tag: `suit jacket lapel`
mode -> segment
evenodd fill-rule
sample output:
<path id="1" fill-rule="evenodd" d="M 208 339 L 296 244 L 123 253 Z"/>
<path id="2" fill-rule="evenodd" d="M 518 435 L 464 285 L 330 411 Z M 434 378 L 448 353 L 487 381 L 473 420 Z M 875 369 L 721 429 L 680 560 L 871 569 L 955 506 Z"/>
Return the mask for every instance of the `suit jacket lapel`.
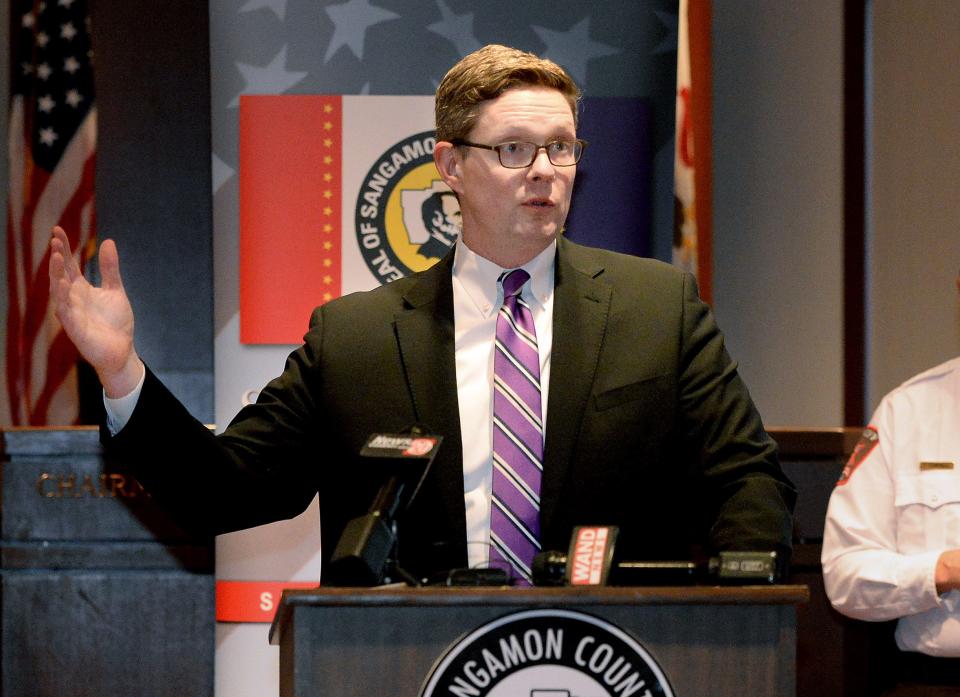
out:
<path id="1" fill-rule="evenodd" d="M 610 286 L 599 279 L 604 269 L 583 249 L 560 238 L 555 273 L 554 320 L 550 386 L 542 488 L 542 530 L 548 529 L 566 478 L 583 415 L 590 396 L 607 322 L 612 291 Z M 445 437 L 434 465 L 445 517 L 451 526 L 450 539 L 464 541 L 466 536 L 463 496 L 462 445 L 456 382 L 451 253 L 419 277 L 405 295 L 406 308 L 395 318 L 396 335 L 410 391 L 418 418 L 424 425 Z"/>
<path id="2" fill-rule="evenodd" d="M 451 252 L 417 279 L 404 296 L 405 308 L 395 318 L 396 335 L 408 385 L 418 420 L 432 432 L 442 435 L 444 439 L 434 464 L 434 472 L 442 500 L 446 519 L 451 526 L 450 539 L 463 541 L 466 537 L 462 464 L 462 444 L 458 402 L 454 345 L 454 322 L 452 280 L 453 253 Z"/>
<path id="3" fill-rule="evenodd" d="M 543 531 L 548 530 L 562 490 L 596 373 L 600 351 L 606 329 L 612 291 L 611 287 L 600 279 L 604 268 L 580 247 L 561 238 L 559 242 L 555 276 L 553 323 L 553 340 L 541 500 L 541 522 Z"/>

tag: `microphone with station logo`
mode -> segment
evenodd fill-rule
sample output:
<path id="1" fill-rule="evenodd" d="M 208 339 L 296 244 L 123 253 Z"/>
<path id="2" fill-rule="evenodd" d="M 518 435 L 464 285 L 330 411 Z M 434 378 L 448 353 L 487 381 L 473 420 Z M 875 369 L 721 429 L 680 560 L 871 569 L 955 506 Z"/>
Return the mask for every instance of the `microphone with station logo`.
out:
<path id="1" fill-rule="evenodd" d="M 765 585 L 777 583 L 781 575 L 776 552 L 738 551 L 725 551 L 703 563 L 681 560 L 614 561 L 614 549 L 618 533 L 617 526 L 579 526 L 574 528 L 568 552 L 548 551 L 539 553 L 534 559 L 532 573 L 534 585 L 543 586 L 649 586 L 690 585 L 701 583 Z"/>
<path id="2" fill-rule="evenodd" d="M 442 440 L 441 436 L 427 434 L 421 427 L 412 427 L 409 432 L 400 434 L 376 433 L 369 437 L 360 452 L 360 457 L 375 470 L 379 470 L 384 480 L 367 513 L 348 522 L 323 573 L 324 585 L 341 586 L 375 586 L 381 583 L 397 542 L 396 525 L 397 519 L 409 505 L 425 478 Z M 397 569 L 399 575 L 404 576 L 402 569 Z"/>

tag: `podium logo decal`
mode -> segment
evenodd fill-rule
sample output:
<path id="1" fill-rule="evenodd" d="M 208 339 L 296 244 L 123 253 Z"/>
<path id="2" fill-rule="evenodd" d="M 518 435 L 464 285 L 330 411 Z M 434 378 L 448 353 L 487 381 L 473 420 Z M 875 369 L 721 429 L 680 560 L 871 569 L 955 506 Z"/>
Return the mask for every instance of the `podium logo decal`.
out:
<path id="1" fill-rule="evenodd" d="M 355 213 L 357 244 L 368 267 L 378 281 L 382 284 L 428 268 L 447 253 L 454 245 L 461 232 L 461 214 L 457 198 L 441 179 L 432 158 L 436 140 L 432 131 L 424 131 L 398 142 L 378 157 L 367 173 L 357 198 Z"/>
<path id="2" fill-rule="evenodd" d="M 506 615 L 478 628 L 453 644 L 435 665 L 420 692 L 421 697 L 672 697 L 673 691 L 663 671 L 644 647 L 620 628 L 591 615 L 563 610 L 533 610 Z"/>

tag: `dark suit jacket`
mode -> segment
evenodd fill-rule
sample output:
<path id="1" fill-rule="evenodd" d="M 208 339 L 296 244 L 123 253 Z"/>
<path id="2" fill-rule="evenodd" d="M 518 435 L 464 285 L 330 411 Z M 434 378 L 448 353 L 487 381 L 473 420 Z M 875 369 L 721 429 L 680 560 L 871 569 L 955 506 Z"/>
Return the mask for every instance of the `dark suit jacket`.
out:
<path id="1" fill-rule="evenodd" d="M 552 362 L 542 488 L 543 549 L 565 550 L 574 524 L 614 524 L 620 527 L 618 550 L 626 558 L 688 558 L 698 544 L 708 552 L 729 549 L 775 549 L 789 555 L 794 490 L 779 468 L 776 451 L 728 354 L 708 307 L 698 299 L 693 278 L 664 263 L 584 247 L 560 239 L 556 268 Z M 400 562 L 420 576 L 466 564 L 461 432 L 456 389 L 451 253 L 429 270 L 368 292 L 346 296 L 316 309 L 304 345 L 290 355 L 283 373 L 262 390 L 257 404 L 243 409 L 223 435 L 214 438 L 149 374 L 131 422 L 106 444 L 134 466 L 136 477 L 190 527 L 218 534 L 300 514 L 319 490 L 323 559 L 329 558 L 347 520 L 365 512 L 380 482 L 357 457 L 369 433 L 399 431 L 419 422 L 445 438 L 431 472 L 400 525 Z"/>

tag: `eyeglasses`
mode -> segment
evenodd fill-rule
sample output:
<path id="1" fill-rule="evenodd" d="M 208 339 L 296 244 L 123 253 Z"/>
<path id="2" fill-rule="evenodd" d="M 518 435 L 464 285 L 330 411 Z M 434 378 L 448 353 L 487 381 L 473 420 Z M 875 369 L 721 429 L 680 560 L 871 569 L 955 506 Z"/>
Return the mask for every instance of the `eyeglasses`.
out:
<path id="1" fill-rule="evenodd" d="M 533 164 L 541 149 L 544 149 L 551 164 L 563 167 L 572 166 L 578 163 L 587 144 L 583 139 L 569 140 L 557 139 L 544 144 L 520 141 L 511 141 L 493 145 L 480 144 L 460 139 L 456 139 L 451 142 L 457 146 L 464 146 L 495 151 L 498 155 L 500 163 L 503 167 L 513 169 L 524 168 Z"/>

